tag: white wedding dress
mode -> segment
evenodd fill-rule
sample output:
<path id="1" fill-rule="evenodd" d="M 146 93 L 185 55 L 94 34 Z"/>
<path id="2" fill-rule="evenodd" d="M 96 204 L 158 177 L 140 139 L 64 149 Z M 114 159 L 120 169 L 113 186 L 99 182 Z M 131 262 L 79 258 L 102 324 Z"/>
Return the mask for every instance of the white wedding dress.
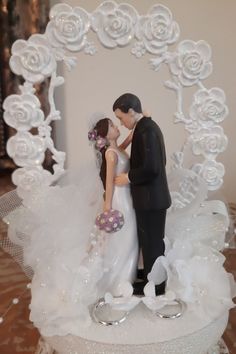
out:
<path id="1" fill-rule="evenodd" d="M 112 207 L 123 213 L 125 222 L 121 230 L 112 234 L 99 231 L 94 225 L 96 215 L 102 211 L 103 199 L 102 200 L 103 191 L 98 169 L 89 165 L 81 167 L 81 174 L 76 176 L 77 186 L 67 182 L 60 185 L 40 189 L 35 194 L 24 200 L 24 204 L 8 215 L 5 219 L 9 224 L 9 238 L 15 243 L 22 246 L 24 254 L 24 264 L 31 267 L 34 273 L 31 284 L 32 299 L 30 306 L 30 318 L 44 336 L 73 334 L 79 336 L 81 327 L 91 324 L 90 307 L 108 292 L 118 296 L 119 290 L 119 285 L 126 281 L 133 282 L 136 276 L 138 252 L 138 247 L 135 216 L 132 204 L 129 186 L 114 187 Z M 126 153 L 116 149 L 117 158 L 116 175 L 129 170 L 129 159 Z"/>
<path id="2" fill-rule="evenodd" d="M 118 288 L 119 284 L 125 281 L 133 282 L 136 276 L 138 256 L 138 247 L 136 222 L 130 191 L 129 185 L 124 186 L 115 186 L 113 194 L 112 205 L 113 209 L 121 211 L 124 215 L 125 223 L 122 229 L 114 234 L 108 235 L 104 254 L 104 266 L 107 271 L 99 285 L 101 291 L 107 289 L 115 295 L 119 295 L 119 290 Z M 107 151 L 115 151 L 117 158 L 116 175 L 129 171 L 129 158 L 125 151 L 121 151 L 110 147 Z"/>

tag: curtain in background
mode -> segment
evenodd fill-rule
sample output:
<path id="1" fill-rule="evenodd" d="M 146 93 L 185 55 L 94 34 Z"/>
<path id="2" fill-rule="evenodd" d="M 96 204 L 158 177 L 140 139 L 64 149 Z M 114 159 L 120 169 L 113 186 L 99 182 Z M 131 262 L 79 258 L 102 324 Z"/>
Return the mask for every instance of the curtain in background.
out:
<path id="1" fill-rule="evenodd" d="M 18 85 L 23 82 L 23 78 L 15 75 L 10 71 L 9 62 L 11 46 L 16 39 L 28 39 L 31 34 L 36 33 L 44 33 L 48 21 L 49 9 L 49 0 L 0 0 L 0 172 L 6 170 L 11 170 L 15 168 L 13 161 L 8 156 L 6 150 L 6 143 L 10 136 L 15 135 L 15 130 L 4 123 L 3 116 L 2 102 L 7 96 L 14 93 L 18 93 Z M 48 102 L 47 98 L 48 84 L 48 80 L 40 85 L 36 86 L 38 96 L 42 105 L 42 109 L 46 116 L 48 113 Z M 45 162 L 45 167 L 50 167 L 52 162 L 50 154 L 47 154 Z"/>

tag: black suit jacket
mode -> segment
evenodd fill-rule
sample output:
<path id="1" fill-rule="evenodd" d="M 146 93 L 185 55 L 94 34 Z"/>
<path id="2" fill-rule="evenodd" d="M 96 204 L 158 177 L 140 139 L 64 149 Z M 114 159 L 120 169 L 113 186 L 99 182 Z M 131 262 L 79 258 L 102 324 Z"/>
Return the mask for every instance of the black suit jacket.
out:
<path id="1" fill-rule="evenodd" d="M 149 117 L 143 117 L 138 122 L 134 131 L 131 148 L 130 165 L 130 170 L 128 175 L 131 185 L 131 193 L 133 201 L 133 205 L 135 209 L 144 210 L 152 210 L 167 209 L 171 204 L 171 200 L 167 182 L 165 166 L 166 164 L 166 157 L 164 141 L 162 133 L 158 125 Z"/>

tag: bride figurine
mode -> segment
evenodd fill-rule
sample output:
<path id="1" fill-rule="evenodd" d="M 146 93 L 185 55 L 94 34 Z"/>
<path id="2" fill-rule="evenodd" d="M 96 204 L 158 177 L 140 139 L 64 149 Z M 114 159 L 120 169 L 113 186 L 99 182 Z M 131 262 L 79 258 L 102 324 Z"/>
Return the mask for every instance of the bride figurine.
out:
<path id="1" fill-rule="evenodd" d="M 101 292 L 107 290 L 113 294 L 120 295 L 118 290 L 120 282 L 128 281 L 132 283 L 135 279 L 137 266 L 138 250 L 137 234 L 135 216 L 131 199 L 129 186 L 115 186 L 114 181 L 115 177 L 121 173 L 125 173 L 129 171 L 129 157 L 124 150 L 129 144 L 132 138 L 132 132 L 119 147 L 116 142 L 120 135 L 120 131 L 109 118 L 105 118 L 98 121 L 94 128 L 89 133 L 89 139 L 93 141 L 95 149 L 100 151 L 102 159 L 100 171 L 100 176 L 105 190 L 103 211 L 108 212 L 112 209 L 120 211 L 124 217 L 124 225 L 120 231 L 106 236 L 106 241 L 103 259 L 104 265 L 106 272 L 100 282 L 99 287 Z"/>
<path id="2" fill-rule="evenodd" d="M 25 201 L 18 211 L 8 217 L 11 229 L 10 233 L 11 237 L 15 236 L 13 241 L 23 246 L 25 265 L 31 267 L 34 272 L 31 284 L 32 299 L 30 306 L 30 319 L 44 336 L 73 334 L 79 336 L 81 327 L 91 323 L 91 307 L 108 292 L 115 296 L 119 296 L 121 289 L 119 285 L 126 282 L 133 283 L 136 276 L 138 257 L 138 245 L 135 216 L 131 199 L 129 186 L 115 186 L 114 181 L 115 176 L 129 171 L 129 158 L 124 150 L 132 140 L 132 131 L 119 147 L 117 143 L 120 133 L 118 129 L 109 118 L 104 118 L 99 120 L 89 132 L 88 137 L 93 144 L 96 152 L 100 155 L 100 170 L 95 172 L 95 166 L 87 166 L 80 170 L 81 175 L 77 176 L 77 185 L 69 183 L 43 188 Z M 99 213 L 111 210 L 119 211 L 123 215 L 124 223 L 121 229 L 113 233 L 99 230 L 95 224 L 96 217 Z"/>

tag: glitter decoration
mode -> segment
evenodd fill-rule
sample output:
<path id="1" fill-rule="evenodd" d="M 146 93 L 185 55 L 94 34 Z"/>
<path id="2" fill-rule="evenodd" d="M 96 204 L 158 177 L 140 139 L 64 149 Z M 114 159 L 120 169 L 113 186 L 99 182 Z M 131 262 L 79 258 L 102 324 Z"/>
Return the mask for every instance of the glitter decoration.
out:
<path id="1" fill-rule="evenodd" d="M 114 344 L 101 342 L 90 340 L 76 336 L 55 336 L 47 338 L 47 342 L 54 350 L 59 351 L 64 354 L 77 354 L 81 353 L 86 354 L 163 354 L 197 354 L 201 353 L 208 354 L 227 354 L 229 353 L 225 344 L 221 338 L 219 341 L 215 338 L 222 330 L 222 326 L 221 321 L 225 322 L 225 317 L 221 317 L 200 330 L 183 337 L 161 342 L 140 344 Z M 135 324 L 131 322 L 130 325 Z"/>
<path id="2" fill-rule="evenodd" d="M 14 298 L 12 301 L 13 304 L 18 304 L 19 303 L 19 299 L 18 298 Z"/>

